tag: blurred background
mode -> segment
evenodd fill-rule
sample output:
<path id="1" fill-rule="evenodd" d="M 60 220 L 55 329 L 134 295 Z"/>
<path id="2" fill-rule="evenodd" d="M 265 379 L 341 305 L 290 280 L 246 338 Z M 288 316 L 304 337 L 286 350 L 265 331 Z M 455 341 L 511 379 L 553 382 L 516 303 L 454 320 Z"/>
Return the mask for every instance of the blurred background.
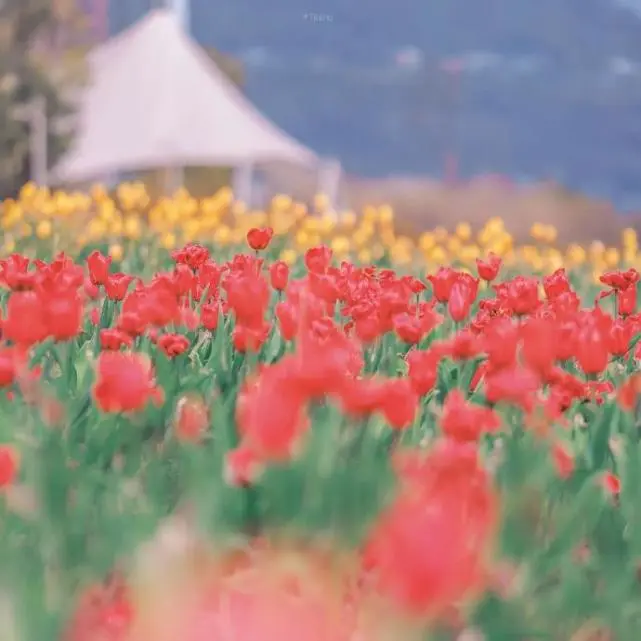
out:
<path id="1" fill-rule="evenodd" d="M 191 31 L 201 43 L 219 48 L 244 62 L 244 86 L 249 96 L 266 114 L 316 151 L 340 156 L 347 171 L 366 176 L 386 176 L 390 174 L 441 174 L 448 151 L 456 155 L 461 176 L 490 172 L 506 173 L 516 180 L 554 179 L 572 188 L 614 200 L 622 209 L 641 206 L 641 12 L 639 0 L 437 0 L 311 0 L 235 0 L 231 2 L 191 0 Z M 114 34 L 132 23 L 154 4 L 151 0 L 110 0 L 109 31 Z"/>
<path id="2" fill-rule="evenodd" d="M 358 207 L 368 201 L 392 201 L 407 220 L 448 216 L 481 202 L 479 217 L 500 206 L 487 192 L 517 185 L 541 185 L 547 199 L 537 203 L 554 220 L 571 216 L 569 205 L 590 213 L 582 218 L 590 234 L 609 233 L 603 214 L 627 213 L 630 222 L 641 208 L 641 0 L 309 0 L 190 0 L 186 17 L 188 29 L 263 114 L 317 154 L 339 158 L 345 173 L 342 187 L 346 206 Z M 24 141 L 26 120 L 6 111 L 11 101 L 25 102 L 33 86 L 46 87 L 52 98 L 46 107 L 57 123 L 72 115 L 84 72 L 83 62 L 90 48 L 118 34 L 164 2 L 151 0 L 3 0 L 0 4 L 3 85 L 0 109 L 0 142 L 3 146 L 2 193 L 8 195 L 29 176 L 28 144 Z M 50 163 L 73 135 L 69 126 L 60 125 L 50 132 Z M 315 184 L 296 179 L 297 197 L 308 197 Z M 270 190 L 285 188 L 291 181 L 274 171 Z M 7 91 L 18 75 L 21 86 L 12 93 Z M 561 199 L 561 212 L 553 210 Z M 508 199 L 505 210 L 515 208 Z"/>

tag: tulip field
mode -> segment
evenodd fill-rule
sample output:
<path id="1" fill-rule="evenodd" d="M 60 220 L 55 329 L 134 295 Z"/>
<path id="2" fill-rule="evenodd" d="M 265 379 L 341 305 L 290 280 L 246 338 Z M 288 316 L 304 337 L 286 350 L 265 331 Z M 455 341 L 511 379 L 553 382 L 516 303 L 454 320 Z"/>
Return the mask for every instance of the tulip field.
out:
<path id="1" fill-rule="evenodd" d="M 392 210 L 376 206 L 361 212 L 332 212 L 321 196 L 309 207 L 279 196 L 265 211 L 252 211 L 225 191 L 200 201 L 184 193 L 152 203 L 141 185 L 127 183 L 112 194 L 97 186 L 89 195 L 55 192 L 27 185 L 17 200 L 1 203 L 0 307 L 0 640 L 12 641 L 638 641 L 641 635 L 641 316 L 637 298 L 641 260 L 634 229 L 625 230 L 619 247 L 557 245 L 554 227 L 534 224 L 530 245 L 517 245 L 502 220 L 492 219 L 480 230 L 463 223 L 410 238 L 397 235 Z"/>

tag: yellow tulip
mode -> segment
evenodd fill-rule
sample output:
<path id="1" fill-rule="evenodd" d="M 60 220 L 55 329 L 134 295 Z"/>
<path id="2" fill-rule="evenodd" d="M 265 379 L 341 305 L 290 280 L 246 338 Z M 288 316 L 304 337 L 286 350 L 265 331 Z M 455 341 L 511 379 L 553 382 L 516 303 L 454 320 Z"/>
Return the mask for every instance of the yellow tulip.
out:
<path id="1" fill-rule="evenodd" d="M 308 210 L 307 206 L 303 203 L 296 203 L 293 208 L 293 214 L 296 219 L 299 220 L 303 218 L 308 215 Z"/>
<path id="2" fill-rule="evenodd" d="M 366 223 L 370 223 L 371 224 L 375 222 L 377 217 L 377 209 L 372 206 L 364 206 L 362 214 L 362 221 Z"/>
<path id="3" fill-rule="evenodd" d="M 546 234 L 546 227 L 544 224 L 536 222 L 531 226 L 530 231 L 530 235 L 534 240 L 543 241 Z"/>
<path id="4" fill-rule="evenodd" d="M 299 230 L 296 234 L 295 239 L 295 243 L 300 247 L 306 247 L 310 245 L 310 237 L 308 233 L 304 230 Z"/>
<path id="5" fill-rule="evenodd" d="M 292 249 L 284 249 L 280 255 L 280 259 L 288 265 L 292 265 L 297 261 L 298 255 L 296 251 Z"/>
<path id="6" fill-rule="evenodd" d="M 292 205 L 292 199 L 289 195 L 279 194 L 274 197 L 271 202 L 271 208 L 282 211 L 289 209 Z"/>
<path id="7" fill-rule="evenodd" d="M 89 210 L 92 206 L 91 197 L 85 194 L 78 194 L 73 198 L 74 210 L 80 212 L 85 212 Z"/>
<path id="8" fill-rule="evenodd" d="M 188 217 L 192 217 L 198 213 L 199 208 L 199 204 L 197 200 L 191 197 L 184 200 L 181 206 L 182 211 L 184 216 Z"/>
<path id="9" fill-rule="evenodd" d="M 111 221 L 109 225 L 109 233 L 116 235 L 122 235 L 124 228 L 124 223 L 122 217 L 118 216 Z"/>
<path id="10" fill-rule="evenodd" d="M 448 259 L 448 255 L 446 251 L 443 247 L 439 246 L 435 246 L 429 253 L 429 259 L 434 263 L 440 265 L 445 265 L 449 262 Z"/>
<path id="11" fill-rule="evenodd" d="M 332 241 L 330 246 L 337 256 L 341 258 L 345 257 L 349 254 L 351 246 L 348 238 L 344 236 L 336 236 Z"/>
<path id="12" fill-rule="evenodd" d="M 215 195 L 216 200 L 224 206 L 228 206 L 232 204 L 233 200 L 233 193 L 232 189 L 228 186 L 223 186 L 225 187 L 220 188 Z"/>
<path id="13" fill-rule="evenodd" d="M 311 247 L 317 246 L 321 244 L 322 244 L 323 240 L 321 236 L 317 233 L 313 233 L 309 235 L 308 240 L 308 246 Z"/>
<path id="14" fill-rule="evenodd" d="M 226 245 L 230 242 L 231 236 L 231 232 L 230 228 L 226 225 L 222 225 L 217 228 L 214 234 L 214 238 L 217 243 L 221 245 Z"/>
<path id="15" fill-rule="evenodd" d="M 410 263 L 412 259 L 411 253 L 407 251 L 406 247 L 395 245 L 390 248 L 390 257 L 393 263 L 400 265 L 406 265 Z"/>
<path id="16" fill-rule="evenodd" d="M 594 257 L 601 256 L 605 252 L 606 248 L 603 242 L 599 241 L 593 241 L 589 247 L 589 256 Z"/>
<path id="17" fill-rule="evenodd" d="M 252 213 L 254 214 L 253 218 L 253 227 L 263 227 L 268 226 L 269 221 L 266 212 L 262 211 L 257 211 Z"/>
<path id="18" fill-rule="evenodd" d="M 163 234 L 161 238 L 161 244 L 165 249 L 170 250 L 175 249 L 177 242 L 176 237 L 172 232 L 168 232 Z"/>
<path id="19" fill-rule="evenodd" d="M 200 211 L 202 215 L 207 216 L 211 214 L 215 214 L 218 210 L 217 202 L 211 198 L 206 198 L 201 201 L 200 206 Z"/>
<path id="20" fill-rule="evenodd" d="M 623 261 L 628 265 L 632 265 L 636 263 L 638 257 L 638 253 L 636 249 L 631 249 L 625 248 L 623 252 Z"/>
<path id="21" fill-rule="evenodd" d="M 18 203 L 11 200 L 5 201 L 4 210 L 4 218 L 11 218 L 17 221 L 21 219 L 24 214 L 24 210 L 22 206 Z"/>
<path id="22" fill-rule="evenodd" d="M 423 232 L 419 238 L 419 245 L 420 249 L 424 251 L 428 251 L 436 245 L 436 240 L 434 236 L 431 232 Z"/>
<path id="23" fill-rule="evenodd" d="M 288 233 L 292 228 L 295 222 L 288 217 L 281 214 L 277 214 L 272 217 L 271 224 L 275 235 L 284 235 Z"/>
<path id="24" fill-rule="evenodd" d="M 566 258 L 570 264 L 575 265 L 580 265 L 584 263 L 587 259 L 587 254 L 586 250 L 581 246 L 576 244 L 572 244 L 568 246 L 566 253 Z"/>
<path id="25" fill-rule="evenodd" d="M 381 232 L 380 237 L 381 242 L 385 245 L 390 246 L 394 245 L 396 241 L 396 238 L 393 230 L 385 230 Z"/>
<path id="26" fill-rule="evenodd" d="M 539 272 L 543 270 L 544 264 L 544 259 L 539 255 L 535 255 L 537 256 L 533 256 L 527 261 L 534 271 Z"/>
<path id="27" fill-rule="evenodd" d="M 391 206 L 387 205 L 382 205 L 378 211 L 378 220 L 383 224 L 387 224 L 391 223 L 394 219 L 394 212 Z"/>
<path id="28" fill-rule="evenodd" d="M 433 231 L 434 237 L 438 243 L 445 243 L 449 235 L 448 230 L 441 226 L 437 226 Z"/>
<path id="29" fill-rule="evenodd" d="M 564 263 L 563 256 L 559 250 L 550 248 L 550 250 L 545 254 L 546 270 L 550 272 L 553 272 L 563 267 Z"/>
<path id="30" fill-rule="evenodd" d="M 357 220 L 356 214 L 352 211 L 346 211 L 342 212 L 339 218 L 339 223 L 341 227 L 346 230 L 351 230 L 356 226 Z"/>
<path id="31" fill-rule="evenodd" d="M 232 213 L 235 216 L 241 216 L 246 213 L 247 209 L 247 205 L 241 201 L 234 201 L 231 207 Z"/>
<path id="32" fill-rule="evenodd" d="M 472 235 L 472 231 L 471 226 L 467 223 L 459 223 L 456 227 L 455 232 L 456 236 L 462 241 L 468 241 Z"/>
<path id="33" fill-rule="evenodd" d="M 486 222 L 485 229 L 489 231 L 491 234 L 503 232 L 505 228 L 504 221 L 499 217 L 492 217 Z"/>
<path id="34" fill-rule="evenodd" d="M 482 246 L 486 246 L 490 244 L 495 236 L 496 236 L 496 232 L 492 231 L 485 226 L 477 235 L 477 242 Z"/>
<path id="35" fill-rule="evenodd" d="M 313 233 L 318 231 L 321 227 L 321 222 L 319 218 L 314 216 L 314 217 L 305 218 L 302 222 L 302 228 L 307 232 Z"/>
<path id="36" fill-rule="evenodd" d="M 142 232 L 141 223 L 139 218 L 134 216 L 128 216 L 124 221 L 124 232 L 127 238 L 134 240 L 141 238 Z"/>
<path id="37" fill-rule="evenodd" d="M 8 214 L 10 215 L 5 215 L 2 219 L 2 226 L 4 230 L 12 229 L 21 219 L 12 214 Z"/>
<path id="38" fill-rule="evenodd" d="M 185 240 L 189 242 L 194 240 L 198 237 L 200 230 L 200 224 L 198 220 L 191 219 L 186 221 L 183 226 L 183 233 Z"/>
<path id="39" fill-rule="evenodd" d="M 115 203 L 111 200 L 104 200 L 99 204 L 98 211 L 98 216 L 103 219 L 107 221 L 113 218 L 116 213 L 116 208 Z"/>
<path id="40" fill-rule="evenodd" d="M 611 247 L 606 250 L 603 255 L 603 260 L 607 268 L 613 268 L 617 267 L 620 261 L 621 257 L 619 251 L 615 248 Z"/>
<path id="41" fill-rule="evenodd" d="M 151 226 L 157 226 L 161 224 L 164 220 L 164 215 L 161 209 L 155 206 L 149 213 L 148 217 L 148 221 Z"/>
<path id="42" fill-rule="evenodd" d="M 545 225 L 543 231 L 543 236 L 541 240 L 548 243 L 553 244 L 556 240 L 558 235 L 558 231 L 554 225 Z"/>
<path id="43" fill-rule="evenodd" d="M 186 200 L 190 198 L 189 194 L 185 187 L 183 186 L 182 186 L 178 188 L 174 194 L 174 199 L 179 201 L 182 200 Z"/>
<path id="44" fill-rule="evenodd" d="M 76 207 L 75 201 L 68 195 L 57 191 L 50 203 L 48 209 L 50 209 L 50 215 L 62 217 L 66 217 L 73 213 Z"/>
<path id="45" fill-rule="evenodd" d="M 167 203 L 164 211 L 164 215 L 166 220 L 169 224 L 174 225 L 178 223 L 180 219 L 180 212 L 178 206 L 173 203 Z"/>
<path id="46" fill-rule="evenodd" d="M 29 181 L 22 187 L 19 193 L 18 197 L 20 201 L 30 201 L 36 194 L 38 190 L 38 187 L 35 182 Z"/>
<path id="47" fill-rule="evenodd" d="M 332 212 L 326 212 L 320 220 L 319 229 L 319 233 L 329 235 L 335 229 L 337 220 L 336 219 L 336 215 Z"/>
<path id="48" fill-rule="evenodd" d="M 37 224 L 36 229 L 36 234 L 39 239 L 45 239 L 50 237 L 52 233 L 52 223 L 48 220 L 42 220 Z"/>
<path id="49" fill-rule="evenodd" d="M 457 253 L 460 249 L 462 244 L 461 239 L 456 236 L 450 236 L 447 240 L 445 244 L 446 248 L 451 253 Z"/>
<path id="50" fill-rule="evenodd" d="M 107 230 L 107 225 L 105 221 L 99 218 L 95 218 L 90 221 L 87 229 L 87 233 L 92 240 L 96 240 L 100 238 L 106 234 Z"/>
<path id="51" fill-rule="evenodd" d="M 363 248 L 369 243 L 371 236 L 369 233 L 365 232 L 361 229 L 357 229 L 352 235 L 352 240 L 356 247 L 359 249 Z"/>
<path id="52" fill-rule="evenodd" d="M 631 228 L 625 228 L 622 233 L 622 243 L 625 248 L 632 248 L 636 249 L 638 246 L 638 239 L 637 234 L 635 229 Z"/>
<path id="53" fill-rule="evenodd" d="M 481 256 L 481 251 L 477 244 L 471 244 L 462 246 L 459 251 L 459 257 L 463 262 L 468 263 L 472 263 Z"/>
<path id="54" fill-rule="evenodd" d="M 484 248 L 487 253 L 492 252 L 499 256 L 504 257 L 513 250 L 513 239 L 508 233 L 502 233 L 494 238 Z"/>
<path id="55" fill-rule="evenodd" d="M 375 226 L 373 222 L 369 221 L 363 220 L 358 228 L 365 234 L 369 237 L 375 233 Z"/>
<path id="56" fill-rule="evenodd" d="M 112 259 L 118 261 L 122 260 L 124 253 L 122 245 L 118 244 L 114 244 L 109 247 L 108 252 Z"/>
<path id="57" fill-rule="evenodd" d="M 524 261 L 529 261 L 533 259 L 538 256 L 539 252 L 538 247 L 531 245 L 524 245 L 518 249 Z"/>
<path id="58" fill-rule="evenodd" d="M 320 193 L 315 195 L 313 201 L 315 210 L 320 213 L 324 212 L 329 206 L 329 198 L 326 194 Z"/>

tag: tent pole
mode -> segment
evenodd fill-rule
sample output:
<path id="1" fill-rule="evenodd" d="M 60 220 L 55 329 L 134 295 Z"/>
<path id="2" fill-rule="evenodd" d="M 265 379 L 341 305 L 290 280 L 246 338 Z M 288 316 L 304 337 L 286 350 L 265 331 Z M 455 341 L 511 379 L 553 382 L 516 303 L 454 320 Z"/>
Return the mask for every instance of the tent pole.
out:
<path id="1" fill-rule="evenodd" d="M 342 167 L 340 161 L 336 159 L 326 159 L 319 169 L 318 178 L 317 191 L 327 196 L 331 210 L 337 210 L 340 193 L 340 188 L 342 173 Z"/>
<path id="2" fill-rule="evenodd" d="M 163 179 L 163 184 L 162 189 L 165 196 L 170 197 L 174 196 L 179 189 L 184 186 L 184 169 L 181 167 L 167 167 L 162 171 Z"/>
<path id="3" fill-rule="evenodd" d="M 248 205 L 252 204 L 253 190 L 254 168 L 253 163 L 247 162 L 238 167 L 234 170 L 233 185 L 234 200 L 243 202 Z"/>
<path id="4" fill-rule="evenodd" d="M 182 27 L 186 33 L 190 33 L 190 24 L 191 20 L 190 9 L 190 0 L 166 0 L 165 4 L 167 8 L 173 11 L 176 15 Z"/>

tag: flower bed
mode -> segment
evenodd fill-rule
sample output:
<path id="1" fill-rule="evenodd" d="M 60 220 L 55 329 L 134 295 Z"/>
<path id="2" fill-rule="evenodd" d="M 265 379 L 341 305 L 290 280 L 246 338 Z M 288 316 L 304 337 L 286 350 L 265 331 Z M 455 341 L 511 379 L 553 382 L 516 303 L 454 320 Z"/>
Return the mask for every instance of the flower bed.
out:
<path id="1" fill-rule="evenodd" d="M 243 246 L 191 243 L 168 251 L 151 229 L 121 240 L 122 253 L 86 246 L 42 260 L 74 225 L 55 221 L 48 236 L 15 238 L 17 252 L 1 260 L 2 343 L 0 347 L 1 628 L 22 641 L 160 641 L 249 640 L 384 641 L 391 639 L 637 640 L 641 622 L 640 566 L 641 544 L 638 341 L 641 317 L 637 312 L 638 271 L 623 262 L 637 257 L 629 235 L 616 258 L 592 255 L 592 269 L 610 260 L 614 268 L 595 274 L 578 260 L 540 274 L 515 251 L 484 255 L 427 269 L 403 260 L 392 269 L 388 251 L 374 264 L 342 259 L 326 244 L 292 248 L 287 235 L 267 226 L 249 227 Z M 42 211 L 24 204 L 6 206 L 4 215 L 24 218 Z M 569 256 L 537 250 L 539 257 L 562 263 Z"/>

